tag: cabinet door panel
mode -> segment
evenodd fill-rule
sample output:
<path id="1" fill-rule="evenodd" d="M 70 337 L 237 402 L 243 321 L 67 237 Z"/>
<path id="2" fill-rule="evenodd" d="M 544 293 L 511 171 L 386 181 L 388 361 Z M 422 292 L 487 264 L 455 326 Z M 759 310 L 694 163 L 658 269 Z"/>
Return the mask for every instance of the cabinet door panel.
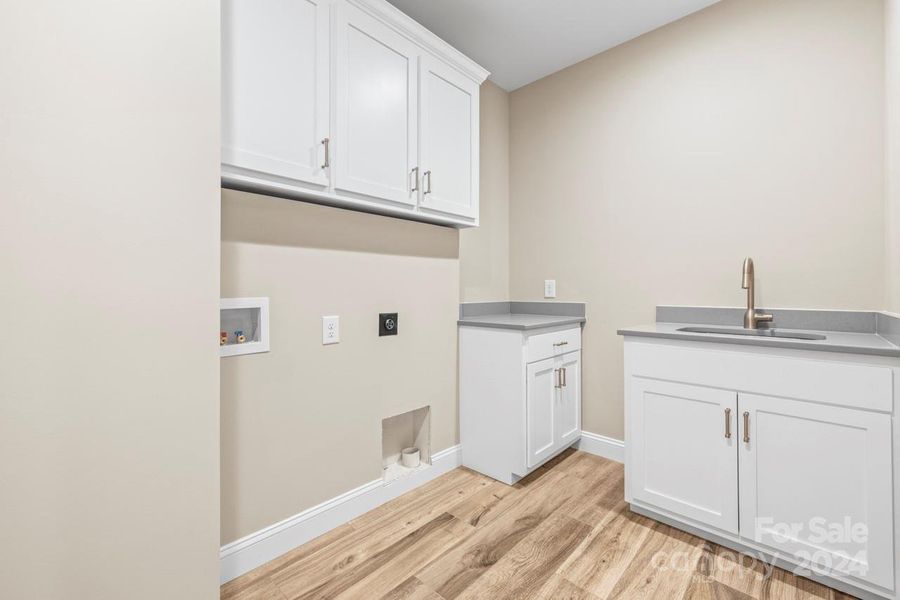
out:
<path id="1" fill-rule="evenodd" d="M 324 186 L 329 182 L 323 166 L 325 161 L 323 139 L 329 136 L 329 5 L 327 0 L 225 0 L 222 4 L 223 65 L 222 160 L 225 164 Z"/>
<path id="2" fill-rule="evenodd" d="M 557 412 L 556 422 L 557 434 L 557 447 L 563 447 L 573 442 L 580 436 L 581 426 L 581 363 L 580 352 L 574 352 L 563 355 L 558 361 L 558 367 L 563 369 L 563 387 L 559 388 L 559 399 L 556 406 Z"/>
<path id="3" fill-rule="evenodd" d="M 737 449 L 736 444 L 736 393 L 717 389 L 634 377 L 631 381 L 632 406 L 629 441 L 633 465 L 630 489 L 634 499 L 731 533 L 738 533 Z M 726 437 L 726 414 L 730 429 L 730 437 Z"/>
<path id="4" fill-rule="evenodd" d="M 526 434 L 527 467 L 532 468 L 551 456 L 557 449 L 556 437 L 557 389 L 557 371 L 555 359 L 549 359 L 527 365 Z"/>
<path id="5" fill-rule="evenodd" d="M 885 587 L 894 587 L 893 528 L 891 479 L 891 415 L 758 395 L 739 394 L 739 407 L 742 414 L 747 411 L 749 428 L 743 432 L 740 444 L 740 536 L 841 575 L 847 575 Z M 743 433 L 749 434 L 749 442 L 743 442 Z"/>
<path id="6" fill-rule="evenodd" d="M 413 44 L 386 26 L 352 6 L 344 4 L 338 6 L 335 32 L 336 48 L 337 100 L 335 162 L 335 187 L 342 190 L 413 206 L 417 201 L 411 185 L 411 170 L 416 165 L 417 149 L 417 49 Z"/>
<path id="7" fill-rule="evenodd" d="M 478 86 L 449 66 L 424 56 L 421 60 L 420 86 L 421 92 L 420 118 L 422 183 L 421 204 L 426 209 L 472 218 L 477 217 L 479 132 L 478 123 Z"/>

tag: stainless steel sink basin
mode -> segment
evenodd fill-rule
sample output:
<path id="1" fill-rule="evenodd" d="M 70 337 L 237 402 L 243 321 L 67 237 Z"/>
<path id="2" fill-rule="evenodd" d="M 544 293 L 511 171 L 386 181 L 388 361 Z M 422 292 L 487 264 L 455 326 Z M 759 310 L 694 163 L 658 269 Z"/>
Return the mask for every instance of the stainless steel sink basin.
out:
<path id="1" fill-rule="evenodd" d="M 806 340 L 825 340 L 827 336 L 819 334 L 811 334 L 792 332 L 786 332 L 773 329 L 752 329 L 717 327 L 699 327 L 683 327 L 678 329 L 678 331 L 692 333 L 718 334 L 735 335 L 758 337 L 769 337 L 793 339 Z"/>

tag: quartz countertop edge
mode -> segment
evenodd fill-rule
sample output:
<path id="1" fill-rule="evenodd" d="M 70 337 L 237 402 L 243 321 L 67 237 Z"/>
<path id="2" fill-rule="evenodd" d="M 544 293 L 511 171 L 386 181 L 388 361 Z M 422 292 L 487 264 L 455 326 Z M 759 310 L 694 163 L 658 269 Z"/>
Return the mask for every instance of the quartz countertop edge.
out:
<path id="1" fill-rule="evenodd" d="M 581 324 L 586 321 L 585 317 L 526 314 L 498 314 L 473 317 L 466 317 L 458 320 L 458 325 L 480 327 L 525 330 L 537 329 L 572 324 Z"/>
<path id="2" fill-rule="evenodd" d="M 545 328 L 586 323 L 584 303 L 568 302 L 512 302 L 465 303 L 461 305 L 458 326 L 463 326 L 521 330 L 526 331 Z"/>
<path id="3" fill-rule="evenodd" d="M 875 332 L 855 332 L 820 330 L 776 328 L 780 331 L 793 331 L 807 333 L 818 333 L 826 336 L 825 340 L 806 340 L 782 338 L 756 337 L 738 335 L 697 333 L 678 331 L 682 327 L 697 326 L 695 322 L 681 323 L 658 322 L 653 324 L 618 329 L 618 334 L 627 337 L 640 337 L 655 338 L 773 348 L 832 352 L 893 357 L 900 357 L 900 348 Z"/>

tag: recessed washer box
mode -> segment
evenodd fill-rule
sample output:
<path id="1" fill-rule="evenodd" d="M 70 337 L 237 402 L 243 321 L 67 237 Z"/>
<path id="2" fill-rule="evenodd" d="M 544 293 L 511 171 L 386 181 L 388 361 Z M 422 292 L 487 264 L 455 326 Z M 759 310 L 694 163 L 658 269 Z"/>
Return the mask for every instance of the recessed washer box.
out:
<path id="1" fill-rule="evenodd" d="M 220 298 L 220 357 L 239 355 L 268 352 L 270 348 L 269 343 L 269 299 L 264 296 L 254 298 Z"/>

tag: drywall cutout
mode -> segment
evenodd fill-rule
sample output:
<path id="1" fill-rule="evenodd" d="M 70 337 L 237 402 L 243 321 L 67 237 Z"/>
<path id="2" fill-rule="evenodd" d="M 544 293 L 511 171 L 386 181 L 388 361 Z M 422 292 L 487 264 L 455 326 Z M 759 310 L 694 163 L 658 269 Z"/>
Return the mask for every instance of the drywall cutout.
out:
<path id="1" fill-rule="evenodd" d="M 220 330 L 219 334 L 220 356 L 225 357 L 246 354 L 269 352 L 269 299 L 264 297 L 258 298 L 226 298 L 220 299 Z"/>
<path id="2" fill-rule="evenodd" d="M 390 482 L 416 472 L 429 468 L 431 464 L 430 429 L 430 407 L 427 406 L 390 417 L 382 420 L 382 437 L 383 477 L 385 482 Z M 415 466 L 403 466 L 402 461 L 402 451 L 416 447 L 419 451 L 419 464 Z"/>

